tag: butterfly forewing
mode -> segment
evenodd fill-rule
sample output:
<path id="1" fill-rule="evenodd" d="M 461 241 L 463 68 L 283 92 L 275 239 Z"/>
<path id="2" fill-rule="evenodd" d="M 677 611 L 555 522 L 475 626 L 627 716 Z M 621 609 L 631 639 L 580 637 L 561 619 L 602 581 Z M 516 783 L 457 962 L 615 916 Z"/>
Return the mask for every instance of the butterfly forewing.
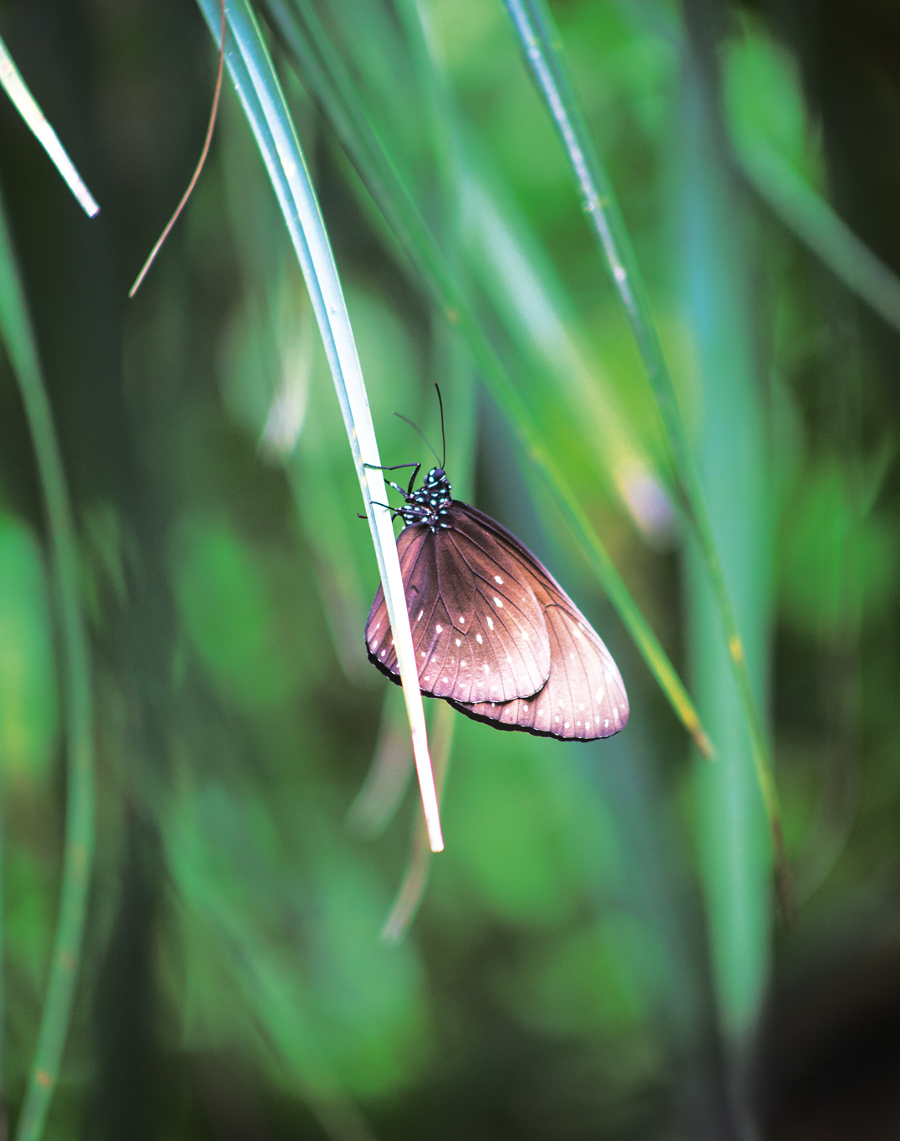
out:
<path id="1" fill-rule="evenodd" d="M 542 611 L 529 584 L 518 579 L 519 564 L 501 552 L 494 558 L 464 534 L 457 534 L 452 527 L 433 533 L 425 525 L 413 525 L 401 532 L 398 544 L 421 689 L 428 694 L 464 702 L 507 701 L 531 695 L 544 685 L 550 671 L 550 646 Z M 379 587 L 367 622 L 366 637 L 370 658 L 395 681 L 399 673 L 382 591 Z"/>

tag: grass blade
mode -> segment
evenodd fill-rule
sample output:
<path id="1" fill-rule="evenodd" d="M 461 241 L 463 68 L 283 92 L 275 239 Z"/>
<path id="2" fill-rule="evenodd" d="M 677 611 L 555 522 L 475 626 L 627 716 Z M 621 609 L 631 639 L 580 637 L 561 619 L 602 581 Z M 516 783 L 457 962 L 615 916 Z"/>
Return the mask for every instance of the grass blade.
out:
<path id="1" fill-rule="evenodd" d="M 696 445 L 711 522 L 722 556 L 728 587 L 747 644 L 747 663 L 757 696 L 766 691 L 769 631 L 771 623 L 774 516 L 763 399 L 757 374 L 752 280 L 746 215 L 740 211 L 741 197 L 716 144 L 708 100 L 693 54 L 686 54 L 679 161 L 681 257 L 686 305 L 695 331 L 702 409 Z M 688 640 L 697 701 L 719 749 L 719 764 L 697 767 L 694 776 L 699 864 L 705 890 L 713 969 L 721 1023 L 738 1073 L 744 1060 L 741 1056 L 756 1022 L 768 970 L 771 855 L 766 840 L 765 812 L 753 770 L 753 745 L 736 682 L 721 635 L 717 604 L 696 542 L 687 551 Z M 736 1103 L 738 1115 L 747 1110 Z"/>
<path id="2" fill-rule="evenodd" d="M 738 629 L 692 449 L 656 330 L 637 263 L 614 192 L 594 147 L 564 67 L 552 18 L 543 0 L 504 0 L 544 99 L 563 142 L 579 186 L 584 207 L 601 243 L 614 285 L 627 314 L 648 378 L 653 388 L 668 442 L 676 497 L 694 527 L 701 555 L 710 579 L 729 656 L 752 739 L 754 764 L 770 824 L 782 902 L 788 920 L 792 919 L 794 906 L 787 868 L 779 804 L 772 772 L 769 745 L 755 698 L 741 635 Z"/>
<path id="3" fill-rule="evenodd" d="M 0 39 L 0 81 L 20 115 L 46 151 L 80 204 L 90 218 L 99 214 L 99 206 L 93 198 L 75 167 L 18 71 L 2 39 Z"/>
<path id="4" fill-rule="evenodd" d="M 428 848 L 427 834 L 420 819 L 414 823 L 406 869 L 391 910 L 382 928 L 382 939 L 389 943 L 399 942 L 407 931 L 420 905 L 427 885 L 431 862 L 431 853 Z M 455 728 L 458 720 L 449 704 L 442 702 L 437 704 L 432 723 L 432 740 L 434 744 L 434 766 L 438 797 L 442 796 L 447 778 Z"/>
<path id="5" fill-rule="evenodd" d="M 16 1133 L 17 1141 L 38 1141 L 56 1082 L 71 1012 L 83 937 L 94 846 L 94 748 L 90 658 L 80 599 L 80 575 L 75 532 L 60 453 L 5 214 L 0 205 L 0 328 L 17 381 L 33 445 L 48 521 L 55 594 L 58 608 L 66 707 L 67 798 L 62 886 L 50 972 L 36 1053 L 26 1099 Z"/>
<path id="6" fill-rule="evenodd" d="M 283 0 L 268 0 L 267 6 L 283 38 L 300 66 L 301 74 L 322 105 L 391 230 L 431 294 L 434 303 L 465 341 L 490 391 L 512 425 L 529 462 L 541 473 L 560 509 L 587 555 L 593 568 L 668 700 L 704 755 L 711 756 L 712 747 L 692 703 L 660 643 L 639 610 L 594 527 L 590 523 L 564 475 L 544 445 L 537 423 L 488 337 L 450 263 L 428 227 L 410 191 L 370 121 L 348 75 L 311 6 L 299 0 L 299 19 Z"/>
<path id="7" fill-rule="evenodd" d="M 747 178 L 762 198 L 789 229 L 808 246 L 835 275 L 842 282 L 895 329 L 900 330 L 900 278 L 868 248 L 832 208 L 794 169 L 788 161 L 760 140 L 735 140 L 736 153 Z"/>
<path id="8" fill-rule="evenodd" d="M 396 648 L 431 847 L 435 852 L 443 849 L 437 801 L 428 753 L 426 727 L 390 511 L 384 507 L 386 493 L 371 415 L 343 293 L 318 204 L 286 103 L 256 21 L 248 4 L 239 0 L 225 4 L 230 33 L 225 60 L 254 134 L 281 207 L 310 294 L 343 415 L 370 526 Z M 214 0 L 197 0 L 213 34 L 217 33 L 219 8 Z"/>

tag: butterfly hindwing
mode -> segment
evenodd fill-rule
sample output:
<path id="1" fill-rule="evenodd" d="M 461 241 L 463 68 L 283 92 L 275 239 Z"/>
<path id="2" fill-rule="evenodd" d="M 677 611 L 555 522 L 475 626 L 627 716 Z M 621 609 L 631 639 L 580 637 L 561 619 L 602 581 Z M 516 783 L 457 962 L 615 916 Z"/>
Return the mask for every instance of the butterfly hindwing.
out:
<path id="1" fill-rule="evenodd" d="M 533 695 L 508 702 L 453 702 L 460 711 L 476 719 L 489 721 L 500 728 L 516 729 L 566 739 L 591 739 L 610 736 L 624 728 L 630 714 L 622 678 L 605 645 L 568 596 L 538 560 L 513 536 L 493 520 L 467 504 L 465 509 L 474 525 L 496 534 L 507 550 L 523 566 L 519 576 L 529 579 L 544 616 L 550 642 L 551 668 L 548 683 Z"/>
<path id="2" fill-rule="evenodd" d="M 553 664 L 548 682 L 537 694 L 505 703 L 453 703 L 456 708 L 474 719 L 488 721 L 500 728 L 517 729 L 564 739 L 592 739 L 610 736 L 620 731 L 627 723 L 629 711 L 627 699 L 618 669 L 602 642 L 576 611 L 554 603 L 545 610 L 550 638 Z"/>

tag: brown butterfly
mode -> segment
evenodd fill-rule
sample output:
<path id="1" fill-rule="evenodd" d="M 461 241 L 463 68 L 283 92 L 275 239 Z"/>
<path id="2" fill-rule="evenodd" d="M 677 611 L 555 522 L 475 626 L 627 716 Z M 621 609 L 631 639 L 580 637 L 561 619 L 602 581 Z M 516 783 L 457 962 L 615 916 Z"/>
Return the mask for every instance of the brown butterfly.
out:
<path id="1" fill-rule="evenodd" d="M 431 469 L 421 487 L 413 492 L 418 463 L 406 489 L 390 484 L 404 496 L 404 506 L 391 510 L 406 522 L 397 542 L 421 690 L 424 695 L 443 698 L 467 716 L 505 730 L 518 730 L 565 740 L 587 740 L 611 736 L 626 726 L 630 711 L 621 675 L 600 637 L 540 561 L 505 528 L 476 508 L 451 498 L 451 487 L 443 467 Z M 399 671 L 382 588 L 378 589 L 365 627 L 369 660 L 399 685 Z"/>

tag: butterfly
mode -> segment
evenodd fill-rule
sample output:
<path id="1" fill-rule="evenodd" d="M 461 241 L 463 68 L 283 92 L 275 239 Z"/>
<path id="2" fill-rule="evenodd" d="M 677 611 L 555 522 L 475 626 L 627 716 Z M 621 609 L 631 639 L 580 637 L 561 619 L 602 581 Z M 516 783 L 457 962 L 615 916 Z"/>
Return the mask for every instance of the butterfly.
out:
<path id="1" fill-rule="evenodd" d="M 564 740 L 588 740 L 611 736 L 626 726 L 630 711 L 621 675 L 600 637 L 540 561 L 503 526 L 473 506 L 451 499 L 451 485 L 442 466 L 431 469 L 418 491 L 413 489 L 421 464 L 410 465 L 414 470 L 407 489 L 389 484 L 404 496 L 404 506 L 389 509 L 406 524 L 397 541 L 421 692 L 427 696 L 443 698 L 464 715 L 503 730 L 517 730 Z M 399 685 L 399 670 L 382 587 L 378 587 L 366 624 L 365 636 L 369 660 Z"/>

